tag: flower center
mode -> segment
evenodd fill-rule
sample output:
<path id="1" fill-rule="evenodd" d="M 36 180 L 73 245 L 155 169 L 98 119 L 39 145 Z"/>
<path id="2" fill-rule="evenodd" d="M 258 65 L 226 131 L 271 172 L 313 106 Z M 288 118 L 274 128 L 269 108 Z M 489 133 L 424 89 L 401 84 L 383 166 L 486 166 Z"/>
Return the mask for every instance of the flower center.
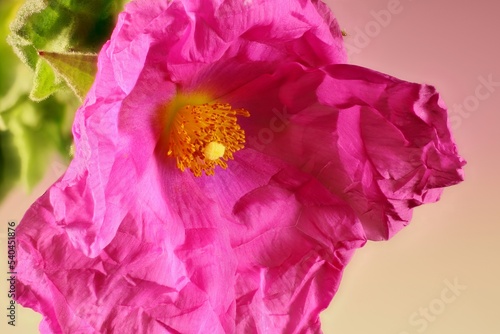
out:
<path id="1" fill-rule="evenodd" d="M 206 175 L 213 175 L 217 165 L 225 169 L 227 165 L 226 161 L 233 158 L 233 153 L 243 148 L 245 141 L 245 134 L 237 122 L 237 116 L 250 117 L 249 111 L 242 109 L 233 109 L 229 104 L 215 103 L 206 103 L 197 105 L 186 104 L 177 110 L 168 129 L 168 156 L 175 157 L 178 168 L 183 172 L 187 168 L 191 170 L 195 176 L 201 176 L 203 171 Z"/>

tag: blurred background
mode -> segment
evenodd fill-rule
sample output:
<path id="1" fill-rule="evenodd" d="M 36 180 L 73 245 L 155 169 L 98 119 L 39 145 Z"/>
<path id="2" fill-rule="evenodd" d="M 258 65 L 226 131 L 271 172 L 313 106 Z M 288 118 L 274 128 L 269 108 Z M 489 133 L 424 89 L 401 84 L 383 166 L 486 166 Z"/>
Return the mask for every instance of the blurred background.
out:
<path id="1" fill-rule="evenodd" d="M 500 334 L 500 220 L 498 216 L 500 204 L 500 161 L 498 145 L 500 141 L 500 41 L 499 4 L 488 0 L 470 1 L 434 0 L 327 0 L 347 35 L 345 39 L 351 63 L 371 68 L 410 81 L 431 84 L 437 88 L 449 108 L 450 121 L 460 154 L 469 162 L 465 168 L 466 180 L 462 184 L 446 189 L 440 202 L 417 208 L 411 224 L 388 242 L 371 242 L 357 252 L 345 273 L 339 291 L 329 307 L 321 316 L 324 334 L 415 334 Z M 0 273 L 7 278 L 7 221 L 18 222 L 31 203 L 38 197 L 64 172 L 70 158 L 69 130 L 73 113 L 80 102 L 74 91 L 63 82 L 47 83 L 50 78 L 36 55 L 27 55 L 23 65 L 4 41 L 8 33 L 6 23 L 21 2 L 1 0 L 0 7 L 0 179 L 0 255 Z M 92 52 L 98 48 L 123 1 L 118 1 L 113 7 L 109 7 L 98 17 L 93 17 L 76 6 L 67 10 L 80 11 L 87 22 L 93 22 L 96 28 L 78 36 L 95 36 L 85 42 L 67 39 L 75 51 Z M 15 329 L 8 325 L 4 314 L 0 326 L 1 333 L 38 333 L 39 315 L 28 309 L 18 310 Z M 3 311 L 8 304 L 6 278 L 0 280 L 0 304 Z M 38 30 L 35 20 L 30 26 L 19 30 L 20 35 Z M 57 53 L 57 42 L 36 40 L 52 50 Z M 34 91 L 32 87 L 33 76 L 43 83 Z M 42 104 L 31 102 L 30 97 L 45 97 Z M 53 18 L 58 25 L 61 18 Z"/>

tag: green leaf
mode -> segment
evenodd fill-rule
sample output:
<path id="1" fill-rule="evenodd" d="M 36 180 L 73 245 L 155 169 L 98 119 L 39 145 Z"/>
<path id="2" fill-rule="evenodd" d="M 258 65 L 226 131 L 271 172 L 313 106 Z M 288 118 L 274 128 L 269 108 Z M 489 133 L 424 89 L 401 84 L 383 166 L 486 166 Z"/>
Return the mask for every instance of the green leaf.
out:
<path id="1" fill-rule="evenodd" d="M 35 74 L 32 89 L 29 96 L 33 101 L 41 101 L 45 99 L 51 95 L 62 86 L 61 80 L 57 77 L 52 68 L 44 59 L 40 58 L 37 63 L 35 70 Z"/>
<path id="2" fill-rule="evenodd" d="M 97 54 L 61 53 L 44 52 L 40 51 L 39 55 L 50 64 L 53 69 L 66 83 L 81 100 L 83 99 L 93 83 L 97 69 Z"/>
<path id="3" fill-rule="evenodd" d="M 95 75 L 85 63 L 82 69 L 82 64 L 75 66 L 73 61 L 62 61 L 73 67 L 77 67 L 78 71 L 66 72 L 67 65 L 63 71 L 59 66 L 47 59 L 52 66 L 50 69 L 40 64 L 39 52 L 68 55 L 74 53 L 82 55 L 96 54 L 111 34 L 115 24 L 117 16 L 127 1 L 121 0 L 27 0 L 20 8 L 15 19 L 11 25 L 11 32 L 7 40 L 21 60 L 35 71 L 37 71 L 31 97 L 35 100 L 43 99 L 62 86 L 57 85 L 58 74 L 66 80 L 62 80 L 81 98 L 81 94 L 87 90 L 91 81 L 88 77 L 89 74 Z M 80 82 L 73 78 L 80 72 L 87 76 Z M 85 58 L 84 63 L 90 58 Z"/>

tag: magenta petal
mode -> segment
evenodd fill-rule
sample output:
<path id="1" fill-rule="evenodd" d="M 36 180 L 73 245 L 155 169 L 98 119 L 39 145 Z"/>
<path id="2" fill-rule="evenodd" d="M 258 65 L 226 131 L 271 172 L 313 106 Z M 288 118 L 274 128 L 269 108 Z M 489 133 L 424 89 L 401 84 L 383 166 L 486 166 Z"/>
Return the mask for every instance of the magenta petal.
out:
<path id="1" fill-rule="evenodd" d="M 466 163 L 459 157 L 448 127 L 446 110 L 434 88 L 402 81 L 380 73 L 352 65 L 331 65 L 322 70 L 311 71 L 295 67 L 295 72 L 302 71 L 303 75 L 293 74 L 290 70 L 278 72 L 275 78 L 270 77 L 267 81 L 286 82 L 279 91 L 282 103 L 280 110 L 287 110 L 286 128 L 272 133 L 272 141 L 249 141 L 256 148 L 268 154 L 284 159 L 318 178 L 326 187 L 349 203 L 360 216 L 369 239 L 377 240 L 389 238 L 410 221 L 413 206 L 438 200 L 443 187 L 455 184 L 463 180 L 462 166 Z M 317 95 L 316 101 L 308 94 L 302 95 L 295 92 L 306 91 L 313 88 Z M 249 124 L 248 128 L 258 134 L 265 126 L 259 125 Z M 267 127 L 273 122 L 270 116 Z M 277 96 L 270 92 L 272 99 Z"/>
<path id="2" fill-rule="evenodd" d="M 186 216 L 182 217 L 185 226 L 179 225 L 180 219 L 165 208 L 155 187 L 145 179 L 141 184 L 142 189 L 150 188 L 129 209 L 110 244 L 101 251 L 96 258 L 91 258 L 73 247 L 65 230 L 55 224 L 46 195 L 29 211 L 19 228 L 19 292 L 18 301 L 44 314 L 48 332 L 62 332 L 81 333 L 114 331 L 119 332 L 163 333 L 167 330 L 185 332 L 189 328 L 203 328 L 208 325 L 215 333 L 225 333 L 224 327 L 231 328 L 232 313 L 226 314 L 234 299 L 230 282 L 234 279 L 235 261 L 231 251 L 228 235 L 223 226 L 207 226 L 222 222 L 211 217 L 211 211 L 216 214 L 217 209 L 198 200 L 200 213 L 193 205 L 185 213 L 194 216 L 192 221 Z"/>
<path id="3" fill-rule="evenodd" d="M 277 174 L 270 185 L 258 189 L 243 197 L 234 208 L 241 225 L 232 235 L 233 246 L 239 259 L 237 289 L 239 296 L 237 300 L 237 332 L 263 332 L 317 333 L 320 329 L 319 312 L 327 307 L 337 288 L 344 268 L 355 249 L 363 245 L 365 240 L 362 227 L 351 208 L 329 192 L 313 178 L 295 169 L 287 169 Z"/>
<path id="4" fill-rule="evenodd" d="M 357 163 L 370 168 L 373 179 L 359 179 L 360 183 L 353 184 L 356 180 L 356 169 L 346 172 L 348 190 L 346 197 L 361 216 L 370 239 L 388 239 L 409 222 L 413 207 L 438 200 L 443 187 L 455 184 L 463 180 L 462 166 L 466 163 L 459 157 L 447 124 L 447 112 L 438 94 L 433 87 L 409 83 L 366 69 L 346 65 L 330 66 L 327 71 L 330 76 L 318 90 L 319 100 L 331 100 L 329 104 L 341 110 L 338 117 L 338 137 L 339 157 L 345 167 L 350 165 L 349 159 L 357 156 Z M 357 92 L 357 98 L 360 102 L 353 103 L 340 95 L 332 100 L 331 88 L 341 84 L 347 92 Z M 352 122 L 360 124 L 354 128 Z M 333 171 L 335 167 L 326 168 Z"/>

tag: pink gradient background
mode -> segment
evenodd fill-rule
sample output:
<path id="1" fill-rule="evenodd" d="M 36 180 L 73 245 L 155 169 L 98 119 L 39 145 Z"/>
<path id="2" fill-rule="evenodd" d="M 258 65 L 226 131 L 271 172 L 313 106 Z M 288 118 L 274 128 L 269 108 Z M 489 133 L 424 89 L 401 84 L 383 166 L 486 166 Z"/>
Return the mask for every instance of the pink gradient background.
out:
<path id="1" fill-rule="evenodd" d="M 453 130 L 460 152 L 468 161 L 465 183 L 446 190 L 439 203 L 417 208 L 412 223 L 389 242 L 370 243 L 358 252 L 346 270 L 339 292 L 330 306 L 322 315 L 324 333 L 365 334 L 500 334 L 500 222 L 498 216 L 500 203 L 500 160 L 499 155 L 500 85 L 470 111 L 460 116 L 460 124 Z M 337 16 L 342 28 L 347 32 L 346 43 L 361 48 L 349 58 L 352 63 L 375 69 L 409 81 L 427 83 L 436 86 L 452 113 L 455 106 L 471 100 L 481 82 L 478 77 L 489 78 L 500 83 L 500 25 L 499 21 L 500 4 L 490 0 L 473 1 L 447 0 L 399 0 L 398 14 L 392 14 L 390 22 L 385 27 L 376 21 L 372 13 L 388 9 L 389 0 L 326 0 Z M 65 170 L 56 160 L 48 171 L 45 181 L 28 196 L 20 190 L 12 194 L 0 207 L 0 220 L 5 226 L 0 229 L 1 254 L 0 273 L 6 273 L 6 223 L 10 218 L 18 222 L 29 205 Z M 5 311 L 1 312 L 0 332 L 5 333 L 36 333 L 40 316 L 29 310 L 18 310 L 16 329 L 6 325 Z M 467 288 L 450 303 L 443 303 L 441 293 L 446 287 L 445 281 L 456 281 Z M 3 311 L 7 305 L 6 292 L 6 280 L 2 278 L 0 286 L 0 306 Z M 359 45 L 359 34 L 369 28 L 373 29 L 366 45 Z M 432 306 L 428 320 L 418 313 Z"/>

